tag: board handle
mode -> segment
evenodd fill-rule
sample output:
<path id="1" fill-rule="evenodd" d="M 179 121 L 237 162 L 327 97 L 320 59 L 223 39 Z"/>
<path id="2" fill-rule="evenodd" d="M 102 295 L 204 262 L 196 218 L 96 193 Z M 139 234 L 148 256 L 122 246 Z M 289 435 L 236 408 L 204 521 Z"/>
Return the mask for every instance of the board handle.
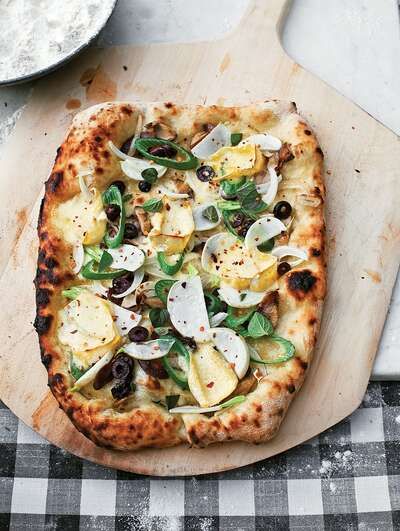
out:
<path id="1" fill-rule="evenodd" d="M 266 46 L 273 48 L 286 55 L 281 44 L 281 32 L 283 25 L 291 6 L 292 0 L 249 0 L 249 4 L 243 17 L 234 33 L 234 37 L 251 53 L 251 45 L 254 40 L 260 40 L 264 41 Z"/>

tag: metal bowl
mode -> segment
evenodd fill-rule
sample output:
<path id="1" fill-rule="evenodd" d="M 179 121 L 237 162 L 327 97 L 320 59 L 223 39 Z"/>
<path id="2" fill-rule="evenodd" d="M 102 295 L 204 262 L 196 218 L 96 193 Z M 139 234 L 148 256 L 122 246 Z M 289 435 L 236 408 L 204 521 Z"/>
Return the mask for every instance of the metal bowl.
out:
<path id="1" fill-rule="evenodd" d="M 4 81 L 0 81 L 0 87 L 20 84 L 35 80 L 52 72 L 70 61 L 88 47 L 99 35 L 104 28 L 112 14 L 117 4 L 118 0 L 114 0 L 109 13 L 105 17 L 103 22 L 99 25 L 98 30 L 71 52 L 58 61 L 53 63 L 46 67 L 35 72 L 12 79 L 8 79 Z"/>

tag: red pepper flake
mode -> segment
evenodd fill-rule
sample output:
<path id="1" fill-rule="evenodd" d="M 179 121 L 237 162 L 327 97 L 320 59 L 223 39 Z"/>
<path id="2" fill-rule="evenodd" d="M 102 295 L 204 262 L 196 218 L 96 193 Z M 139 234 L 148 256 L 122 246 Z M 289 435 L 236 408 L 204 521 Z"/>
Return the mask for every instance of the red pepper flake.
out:
<path id="1" fill-rule="evenodd" d="M 199 330 L 201 331 L 199 332 L 203 332 L 205 330 L 204 326 L 200 326 Z"/>
<path id="2" fill-rule="evenodd" d="M 214 386 L 214 382 L 213 381 L 209 382 L 206 386 L 208 388 L 212 388 Z"/>

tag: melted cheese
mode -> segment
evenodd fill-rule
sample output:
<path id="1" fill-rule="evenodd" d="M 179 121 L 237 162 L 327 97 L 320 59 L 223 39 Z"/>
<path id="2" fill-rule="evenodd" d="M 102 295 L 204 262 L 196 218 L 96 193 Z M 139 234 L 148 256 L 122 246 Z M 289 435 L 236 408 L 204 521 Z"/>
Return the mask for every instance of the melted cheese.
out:
<path id="1" fill-rule="evenodd" d="M 58 331 L 58 338 L 61 343 L 70 347 L 73 352 L 81 352 L 90 350 L 107 345 L 113 341 L 117 335 L 111 312 L 106 302 L 87 290 L 83 290 L 77 298 L 69 303 L 60 313 L 60 325 Z"/>
<path id="2" fill-rule="evenodd" d="M 234 371 L 220 353 L 215 349 L 211 343 L 204 343 L 199 345 L 198 350 L 191 355 L 189 373 L 188 377 L 189 389 L 195 398 L 202 407 L 208 407 L 217 404 L 232 393 L 237 385 L 238 379 Z"/>
<path id="3" fill-rule="evenodd" d="M 210 157 L 208 163 L 214 170 L 216 174 L 215 180 L 237 178 L 243 176 L 251 176 L 263 170 L 265 160 L 260 150 L 255 145 L 249 144 L 232 147 L 224 147 L 220 149 Z"/>
<path id="4" fill-rule="evenodd" d="M 194 230 L 194 223 L 192 211 L 190 203 L 184 200 L 171 200 L 165 197 L 163 200 L 163 211 L 153 215 L 151 222 L 153 227 L 149 235 L 150 241 L 155 249 L 164 251 L 169 255 L 183 252 Z"/>
<path id="5" fill-rule="evenodd" d="M 92 199 L 88 201 L 82 193 L 76 195 L 72 198 L 64 203 L 60 204 L 55 212 L 54 221 L 55 226 L 61 231 L 65 240 L 70 244 L 83 243 L 89 245 L 99 243 L 104 236 L 107 222 L 103 207 L 101 196 L 97 191 Z"/>

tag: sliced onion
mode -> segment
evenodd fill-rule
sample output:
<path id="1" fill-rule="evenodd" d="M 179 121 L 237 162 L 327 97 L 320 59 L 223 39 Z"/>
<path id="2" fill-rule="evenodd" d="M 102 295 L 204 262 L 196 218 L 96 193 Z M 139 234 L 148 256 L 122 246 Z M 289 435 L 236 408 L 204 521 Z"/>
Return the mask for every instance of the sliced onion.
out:
<path id="1" fill-rule="evenodd" d="M 160 189 L 161 193 L 168 197 L 168 198 L 175 199 L 184 199 L 189 198 L 189 194 L 185 193 L 180 193 L 174 192 L 170 190 L 165 186 L 161 184 L 157 186 Z"/>
<path id="2" fill-rule="evenodd" d="M 104 287 L 100 281 L 92 281 L 91 284 L 86 285 L 85 287 L 95 294 L 100 296 L 104 296 L 107 297 L 108 293 L 108 288 Z"/>
<path id="3" fill-rule="evenodd" d="M 109 268 L 116 269 L 124 269 L 128 271 L 134 272 L 138 269 L 143 265 L 145 260 L 145 256 L 143 252 L 137 247 L 133 245 L 125 244 L 115 249 L 107 249 L 107 252 L 112 256 L 113 260 Z"/>
<path id="4" fill-rule="evenodd" d="M 218 327 L 226 318 L 228 315 L 228 313 L 224 312 L 218 312 L 210 318 L 210 326 L 214 328 L 214 327 Z"/>
<path id="5" fill-rule="evenodd" d="M 260 303 L 264 297 L 265 293 L 261 292 L 255 292 L 248 290 L 238 290 L 226 284 L 222 284 L 218 292 L 219 296 L 230 306 L 237 308 L 248 308 L 256 305 Z"/>
<path id="6" fill-rule="evenodd" d="M 123 298 L 121 305 L 124 308 L 128 308 L 128 309 L 136 305 L 137 303 L 137 295 L 136 293 L 132 293 Z"/>
<path id="7" fill-rule="evenodd" d="M 250 363 L 254 360 L 263 361 L 262 357 L 260 355 L 256 349 L 252 346 L 248 344 L 247 343 L 247 348 L 249 352 L 250 359 Z M 263 376 L 267 375 L 267 370 L 265 365 L 261 364 L 257 364 L 257 370 L 263 374 Z"/>
<path id="8" fill-rule="evenodd" d="M 240 379 L 244 377 L 249 367 L 250 355 L 245 340 L 233 330 L 229 328 L 220 327 L 220 328 L 211 328 L 211 337 L 216 347 L 225 359 L 232 367 L 238 378 Z"/>
<path id="9" fill-rule="evenodd" d="M 267 193 L 271 185 L 271 179 L 269 178 L 267 182 L 263 182 L 258 184 L 256 184 L 256 189 L 259 194 L 263 195 Z M 282 175 L 278 175 L 278 184 L 281 183 L 282 179 Z"/>
<path id="10" fill-rule="evenodd" d="M 267 192 L 263 195 L 262 194 L 262 199 L 267 205 L 271 205 L 271 204 L 274 200 L 277 194 L 278 190 L 278 177 L 273 163 L 268 165 L 268 170 L 270 177 L 270 185 Z"/>
<path id="11" fill-rule="evenodd" d="M 150 163 L 146 160 L 130 157 L 129 159 L 125 160 L 120 163 L 123 173 L 128 177 L 136 181 L 142 181 L 144 180 L 141 174 L 144 170 L 149 169 L 156 169 L 158 177 L 162 176 L 167 172 L 167 168 L 156 164 Z"/>
<path id="12" fill-rule="evenodd" d="M 208 238 L 203 249 L 201 259 L 201 264 L 203 269 L 208 272 L 214 272 L 210 270 L 210 261 L 212 261 L 212 255 L 217 253 L 222 248 L 229 249 L 230 245 L 235 245 L 237 240 L 232 234 L 228 233 L 218 233 Z"/>
<path id="13" fill-rule="evenodd" d="M 134 135 L 133 137 L 128 151 L 128 155 L 131 156 L 133 155 L 135 151 L 135 147 L 134 146 L 137 138 L 139 138 L 142 129 L 143 123 L 143 117 L 141 113 L 138 113 L 137 123 Z"/>
<path id="14" fill-rule="evenodd" d="M 85 180 L 85 177 L 91 175 L 90 173 L 80 173 L 78 176 L 78 180 L 81 192 L 87 201 L 91 201 L 93 198 L 93 196 L 89 189 Z"/>
<path id="15" fill-rule="evenodd" d="M 108 352 L 89 369 L 76 381 L 70 391 L 76 391 L 78 390 L 92 381 L 93 381 L 98 372 L 106 365 L 110 362 L 113 356 L 113 351 Z"/>
<path id="16" fill-rule="evenodd" d="M 72 270 L 73 274 L 78 274 L 82 267 L 84 263 L 84 248 L 82 244 L 78 243 L 73 245 L 72 257 L 75 264 Z"/>
<path id="17" fill-rule="evenodd" d="M 234 397 L 226 402 L 215 406 L 210 407 L 206 407 L 192 406 L 191 405 L 185 406 L 180 406 L 169 410 L 170 413 L 191 414 L 209 413 L 219 411 L 239 404 L 245 401 L 246 397 L 242 395 Z"/>
<path id="18" fill-rule="evenodd" d="M 247 233 L 245 239 L 245 246 L 250 250 L 256 248 L 260 245 L 287 230 L 283 222 L 276 218 L 272 216 L 264 216 L 252 224 Z"/>
<path id="19" fill-rule="evenodd" d="M 141 343 L 129 343 L 123 347 L 124 352 L 136 359 L 143 360 L 152 360 L 160 358 L 166 356 L 172 347 L 175 341 L 174 339 L 166 339 L 160 338 L 158 339 L 149 341 Z"/>
<path id="20" fill-rule="evenodd" d="M 156 257 L 146 257 L 144 266 L 145 272 L 154 277 L 162 279 L 167 279 L 174 278 L 164 272 L 161 268 Z"/>
<path id="21" fill-rule="evenodd" d="M 219 211 L 215 206 L 214 203 L 207 203 L 193 208 L 193 215 L 195 227 L 195 231 L 206 231 L 212 229 L 216 227 L 220 224 L 221 220 L 221 215 Z M 216 212 L 217 212 L 218 220 L 214 222 L 207 219 L 203 214 L 205 210 L 210 207 L 214 207 Z"/>
<path id="22" fill-rule="evenodd" d="M 137 325 L 140 321 L 142 317 L 140 314 L 133 312 L 121 307 L 114 303 L 110 303 L 112 308 L 113 313 L 115 318 L 115 323 L 121 336 L 126 336 L 130 329 Z"/>
<path id="23" fill-rule="evenodd" d="M 308 253 L 303 249 L 292 246 L 279 246 L 272 249 L 271 254 L 275 256 L 280 260 L 284 257 L 295 257 L 299 259 L 291 262 L 292 267 L 298 266 L 302 262 L 308 260 Z"/>
<path id="24" fill-rule="evenodd" d="M 282 143 L 280 139 L 272 135 L 265 133 L 261 133 L 252 135 L 241 141 L 240 145 L 249 144 L 253 144 L 260 148 L 261 152 L 268 152 L 279 151 L 282 146 Z"/>
<path id="25" fill-rule="evenodd" d="M 117 295 L 118 294 L 113 294 L 113 298 L 120 299 L 118 298 L 123 298 L 130 294 L 142 283 L 144 276 L 144 267 L 141 267 L 135 271 L 135 274 L 132 283 L 128 289 L 122 293 Z"/>
<path id="26" fill-rule="evenodd" d="M 207 159 L 222 147 L 229 146 L 231 145 L 231 134 L 228 128 L 224 124 L 220 123 L 208 134 L 191 150 L 194 156 L 202 160 L 206 160 Z"/>

